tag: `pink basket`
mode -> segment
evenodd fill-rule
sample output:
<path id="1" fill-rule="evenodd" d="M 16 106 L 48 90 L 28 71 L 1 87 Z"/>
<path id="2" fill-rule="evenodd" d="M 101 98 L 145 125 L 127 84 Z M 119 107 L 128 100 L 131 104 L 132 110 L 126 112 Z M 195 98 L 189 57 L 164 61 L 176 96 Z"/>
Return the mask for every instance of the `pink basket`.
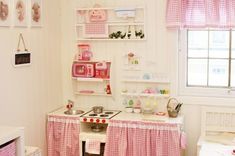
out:
<path id="1" fill-rule="evenodd" d="M 0 156 L 16 156 L 16 143 L 17 142 L 13 141 L 11 142 L 10 142 L 0 146 Z"/>

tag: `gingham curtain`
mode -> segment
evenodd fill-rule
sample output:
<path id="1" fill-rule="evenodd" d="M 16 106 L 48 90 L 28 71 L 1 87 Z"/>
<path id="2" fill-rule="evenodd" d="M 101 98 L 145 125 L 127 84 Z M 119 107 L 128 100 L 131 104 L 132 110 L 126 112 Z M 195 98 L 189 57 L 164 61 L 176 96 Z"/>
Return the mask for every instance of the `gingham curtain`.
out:
<path id="1" fill-rule="evenodd" d="M 166 24 L 168 28 L 177 28 L 175 29 L 182 28 L 234 28 L 235 26 L 235 0 L 167 0 L 166 17 Z"/>
<path id="2" fill-rule="evenodd" d="M 78 117 L 72 117 L 56 116 L 50 115 L 48 116 L 47 127 L 47 140 L 48 156 L 79 156 L 79 140 L 80 122 Z"/>
<path id="3" fill-rule="evenodd" d="M 110 122 L 107 131 L 107 136 L 105 148 L 105 152 L 104 156 L 180 156 L 180 149 L 181 151 L 180 142 L 180 136 L 179 127 L 177 124 L 159 123 L 155 123 L 135 121 L 126 121 L 110 120 Z"/>

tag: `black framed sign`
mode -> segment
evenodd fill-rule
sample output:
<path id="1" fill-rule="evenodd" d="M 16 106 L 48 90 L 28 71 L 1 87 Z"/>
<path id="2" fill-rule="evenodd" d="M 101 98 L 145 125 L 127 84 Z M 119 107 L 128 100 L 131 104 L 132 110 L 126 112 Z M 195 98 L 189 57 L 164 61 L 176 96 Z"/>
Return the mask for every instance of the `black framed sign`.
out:
<path id="1" fill-rule="evenodd" d="M 20 33 L 18 43 L 17 50 L 14 51 L 13 60 L 13 66 L 16 67 L 27 66 L 31 65 L 31 61 L 32 55 L 28 50 L 26 47 L 22 33 L 21 35 Z M 23 52 L 21 49 L 20 51 L 20 46 L 21 40 L 22 40 L 24 48 Z"/>
<path id="2" fill-rule="evenodd" d="M 31 65 L 31 53 L 26 51 L 24 52 L 16 52 L 13 57 L 14 57 L 13 61 L 13 65 L 16 67 L 23 66 L 27 66 Z"/>

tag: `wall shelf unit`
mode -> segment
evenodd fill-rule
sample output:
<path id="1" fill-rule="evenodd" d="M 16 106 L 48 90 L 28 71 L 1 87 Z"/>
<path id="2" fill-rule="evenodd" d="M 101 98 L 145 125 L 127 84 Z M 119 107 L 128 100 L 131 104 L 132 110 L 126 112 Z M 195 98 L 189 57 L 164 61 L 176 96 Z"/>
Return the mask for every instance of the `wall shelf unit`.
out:
<path id="1" fill-rule="evenodd" d="M 112 65 L 113 65 L 111 61 L 97 61 L 92 60 L 88 61 L 80 61 L 78 60 L 73 62 L 72 73 L 72 79 L 76 82 L 76 86 L 74 89 L 74 94 L 80 96 L 95 96 L 112 97 L 112 93 L 113 93 L 111 86 L 111 69 Z"/>
<path id="2" fill-rule="evenodd" d="M 76 23 L 75 25 L 77 37 L 77 41 L 142 41 L 146 40 L 146 35 L 145 8 L 138 6 L 122 6 L 120 7 L 100 7 L 76 8 Z M 105 12 L 105 19 L 102 21 L 95 21 L 91 20 L 90 12 L 93 11 L 97 14 L 92 17 L 101 15 L 96 12 Z M 122 33 L 118 34 L 119 30 Z M 99 34 L 104 33 L 101 35 Z M 88 34 L 91 33 L 93 34 Z"/>

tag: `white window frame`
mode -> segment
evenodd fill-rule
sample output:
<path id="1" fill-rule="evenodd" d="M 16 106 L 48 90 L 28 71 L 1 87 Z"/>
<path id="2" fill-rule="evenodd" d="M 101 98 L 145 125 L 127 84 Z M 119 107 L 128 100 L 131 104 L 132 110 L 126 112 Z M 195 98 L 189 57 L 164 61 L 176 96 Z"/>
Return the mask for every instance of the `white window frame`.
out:
<path id="1" fill-rule="evenodd" d="M 179 30 L 179 34 L 178 32 L 179 37 L 178 44 L 179 42 L 178 48 L 179 46 L 178 53 L 179 51 L 178 58 L 178 92 L 179 96 L 187 96 L 214 97 L 219 97 L 234 98 L 235 96 L 235 89 L 233 88 L 220 88 L 212 87 L 214 88 L 204 87 L 200 87 L 192 86 L 194 87 L 187 86 L 187 30 Z"/>

